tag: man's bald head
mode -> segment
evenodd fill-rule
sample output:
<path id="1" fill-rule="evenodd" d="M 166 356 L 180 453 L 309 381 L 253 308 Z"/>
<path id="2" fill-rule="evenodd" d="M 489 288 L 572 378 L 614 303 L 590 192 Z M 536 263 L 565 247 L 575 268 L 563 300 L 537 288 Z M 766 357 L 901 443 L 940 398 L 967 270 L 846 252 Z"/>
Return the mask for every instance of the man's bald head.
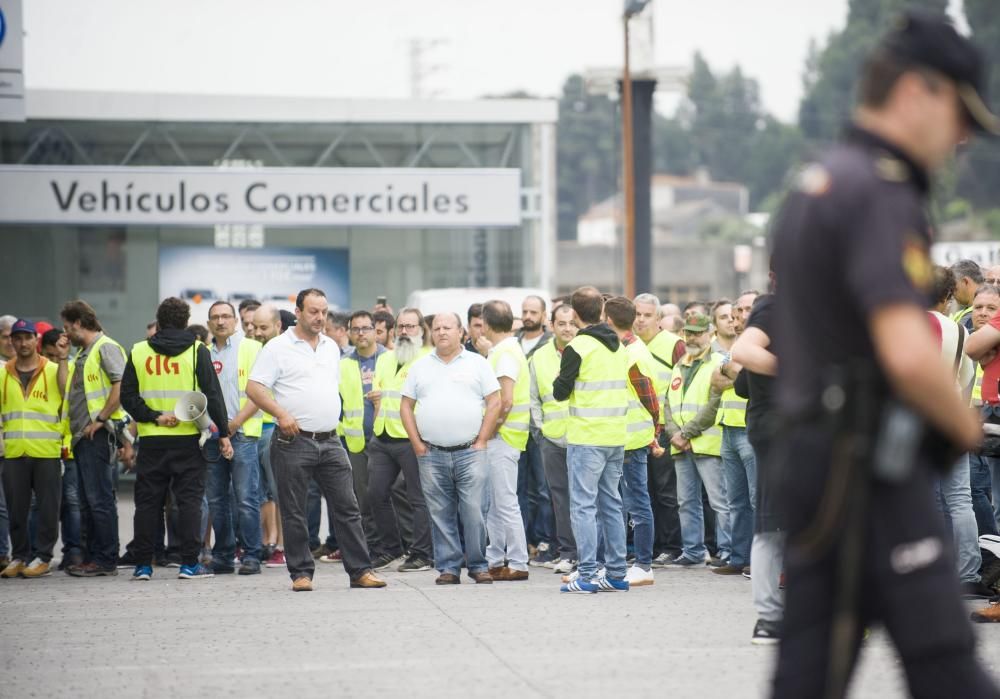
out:
<path id="1" fill-rule="evenodd" d="M 278 308 L 271 304 L 265 304 L 255 310 L 253 316 L 254 338 L 263 344 L 276 337 L 282 332 L 282 326 L 280 312 Z"/>

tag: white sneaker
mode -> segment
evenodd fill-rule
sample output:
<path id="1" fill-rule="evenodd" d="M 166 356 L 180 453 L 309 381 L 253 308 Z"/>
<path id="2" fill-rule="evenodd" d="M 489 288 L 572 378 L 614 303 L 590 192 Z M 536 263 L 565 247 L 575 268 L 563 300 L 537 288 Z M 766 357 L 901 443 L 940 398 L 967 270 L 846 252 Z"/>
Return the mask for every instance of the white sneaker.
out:
<path id="1" fill-rule="evenodd" d="M 632 587 L 654 585 L 654 576 L 652 570 L 647 571 L 634 564 L 628 570 L 625 579 Z"/>
<path id="2" fill-rule="evenodd" d="M 563 583 L 569 583 L 575 581 L 579 578 L 579 570 L 575 570 L 568 574 L 569 575 L 564 575 L 561 579 Z M 594 578 L 595 580 L 606 576 L 606 568 L 601 567 L 597 572 Z"/>
<path id="3" fill-rule="evenodd" d="M 569 559 L 560 558 L 552 564 L 551 567 L 556 574 L 570 574 L 576 567 L 576 562 Z"/>

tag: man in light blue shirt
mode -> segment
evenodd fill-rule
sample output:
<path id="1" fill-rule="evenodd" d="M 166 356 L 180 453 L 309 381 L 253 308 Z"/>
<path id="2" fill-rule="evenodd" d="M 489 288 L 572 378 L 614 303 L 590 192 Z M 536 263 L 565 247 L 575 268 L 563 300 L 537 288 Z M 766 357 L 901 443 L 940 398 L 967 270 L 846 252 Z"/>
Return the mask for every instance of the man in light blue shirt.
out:
<path id="1" fill-rule="evenodd" d="M 435 565 L 440 573 L 436 585 L 459 584 L 463 553 L 458 527 L 462 523 L 465 543 L 464 558 L 471 578 L 478 583 L 492 583 L 486 559 L 486 532 L 483 504 L 488 478 L 486 444 L 494 430 L 500 409 L 499 384 L 487 361 L 482 356 L 464 350 L 461 344 L 462 321 L 455 313 L 441 313 L 435 316 L 432 331 L 436 350 L 414 363 L 402 389 L 400 416 L 418 460 L 421 484 L 431 520 Z"/>

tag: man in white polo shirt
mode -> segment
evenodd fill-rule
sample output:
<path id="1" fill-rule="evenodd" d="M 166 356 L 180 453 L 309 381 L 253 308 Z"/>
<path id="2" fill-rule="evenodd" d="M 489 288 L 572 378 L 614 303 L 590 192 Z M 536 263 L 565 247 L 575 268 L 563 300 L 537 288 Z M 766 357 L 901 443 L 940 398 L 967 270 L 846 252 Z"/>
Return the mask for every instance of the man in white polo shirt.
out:
<path id="1" fill-rule="evenodd" d="M 462 324 L 457 314 L 445 312 L 435 315 L 432 328 L 435 350 L 412 365 L 401 392 L 400 416 L 418 460 L 421 483 L 431 521 L 435 566 L 440 572 L 436 585 L 459 584 L 463 553 L 458 528 L 460 519 L 463 528 L 465 545 L 464 558 L 470 577 L 478 583 L 492 583 L 486 559 L 486 530 L 483 505 L 489 478 L 486 445 L 495 430 L 500 410 L 500 386 L 488 362 L 481 356 L 463 349 L 461 342 Z"/>
<path id="2" fill-rule="evenodd" d="M 345 568 L 351 579 L 350 587 L 371 588 L 384 587 L 386 583 L 373 574 L 354 489 L 350 463 L 336 432 L 341 410 L 338 388 L 340 351 L 335 342 L 323 334 L 328 306 L 324 291 L 306 288 L 299 293 L 296 302 L 296 325 L 263 347 L 253 368 L 247 388 L 247 396 L 266 412 L 274 416 L 277 426 L 271 447 L 271 460 L 277 487 L 284 535 L 286 563 L 295 591 L 311 591 L 315 565 L 309 548 L 306 512 L 307 491 L 311 479 L 317 482 L 333 513 Z"/>

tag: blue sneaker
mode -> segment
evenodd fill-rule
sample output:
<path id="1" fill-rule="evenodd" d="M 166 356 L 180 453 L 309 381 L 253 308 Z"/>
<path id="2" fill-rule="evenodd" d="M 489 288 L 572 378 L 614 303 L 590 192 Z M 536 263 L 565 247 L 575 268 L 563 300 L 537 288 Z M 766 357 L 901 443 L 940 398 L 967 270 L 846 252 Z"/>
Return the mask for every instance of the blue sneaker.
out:
<path id="1" fill-rule="evenodd" d="M 597 593 L 599 589 L 599 586 L 591 582 L 582 581 L 578 578 L 561 586 L 560 592 L 564 593 L 587 594 Z"/>
<path id="2" fill-rule="evenodd" d="M 136 581 L 150 581 L 153 572 L 151 566 L 145 565 L 137 565 L 134 570 L 131 580 Z"/>
<path id="3" fill-rule="evenodd" d="M 628 591 L 630 588 L 630 584 L 627 580 L 610 578 L 603 576 L 590 581 L 596 585 L 601 592 Z"/>
<path id="4" fill-rule="evenodd" d="M 198 579 L 214 577 L 215 573 L 209 568 L 199 563 L 195 565 L 182 565 L 179 570 L 178 578 L 183 579 Z"/>

